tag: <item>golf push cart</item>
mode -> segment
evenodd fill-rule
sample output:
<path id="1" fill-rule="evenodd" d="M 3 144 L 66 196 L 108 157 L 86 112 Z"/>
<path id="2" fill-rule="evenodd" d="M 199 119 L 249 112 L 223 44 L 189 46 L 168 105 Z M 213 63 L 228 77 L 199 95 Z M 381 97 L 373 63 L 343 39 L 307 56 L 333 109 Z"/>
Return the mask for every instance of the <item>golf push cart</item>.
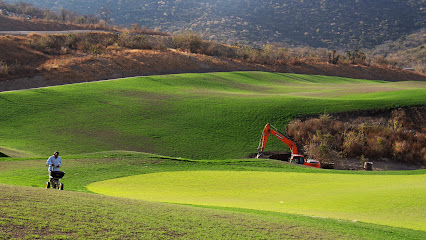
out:
<path id="1" fill-rule="evenodd" d="M 65 172 L 61 171 L 51 171 L 48 182 L 46 182 L 46 188 L 50 188 L 51 187 L 55 189 L 63 190 L 64 188 L 64 184 L 60 183 L 61 178 L 65 175 Z"/>

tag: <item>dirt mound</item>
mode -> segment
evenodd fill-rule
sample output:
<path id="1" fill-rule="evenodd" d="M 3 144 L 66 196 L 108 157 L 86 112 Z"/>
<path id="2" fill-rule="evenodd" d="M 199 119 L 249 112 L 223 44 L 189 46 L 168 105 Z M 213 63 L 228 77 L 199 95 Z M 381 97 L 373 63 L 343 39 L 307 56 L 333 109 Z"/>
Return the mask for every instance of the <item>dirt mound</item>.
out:
<path id="1" fill-rule="evenodd" d="M 23 38 L 15 37 L 9 37 L 0 37 L 0 59 L 4 62 L 10 65 L 18 62 L 23 65 L 39 65 L 46 61 L 49 57 L 42 53 L 31 48 L 27 41 Z"/>
<path id="2" fill-rule="evenodd" d="M 24 77 L 29 77 L 37 75 L 39 72 L 37 66 L 43 64 L 50 57 L 42 53 L 31 48 L 26 40 L 22 38 L 12 37 L 11 38 L 7 37 L 0 37 L 0 85 L 2 79 L 6 80 L 15 76 Z M 25 86 L 19 86 L 15 89 L 20 89 Z"/>

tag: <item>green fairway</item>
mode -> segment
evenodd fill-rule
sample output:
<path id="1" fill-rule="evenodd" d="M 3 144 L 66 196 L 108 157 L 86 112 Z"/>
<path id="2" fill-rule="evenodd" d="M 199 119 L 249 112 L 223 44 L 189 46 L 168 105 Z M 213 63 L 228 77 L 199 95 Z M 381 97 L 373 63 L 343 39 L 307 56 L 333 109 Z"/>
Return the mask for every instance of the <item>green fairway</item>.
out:
<path id="1" fill-rule="evenodd" d="M 227 72 L 229 73 L 184 74 L 140 77 L 7 92 L 0 92 L 0 152 L 11 157 L 0 157 L 0 239 L 191 239 L 426 239 L 426 211 L 426 170 L 408 171 L 345 171 L 310 168 L 268 159 L 248 159 L 249 155 L 256 153 L 259 138 L 266 122 L 284 130 L 288 122 L 299 116 L 366 109 L 391 108 L 426 104 L 426 82 L 389 82 L 322 76 L 257 72 Z M 43 189 L 48 178 L 45 164 L 47 157 L 58 150 L 63 158 L 65 191 Z M 280 141 L 270 141 L 265 151 L 281 151 L 286 149 Z"/>
<path id="2" fill-rule="evenodd" d="M 305 215 L 367 222 L 426 231 L 426 225 L 423 220 L 426 219 L 426 197 L 426 175 L 367 175 L 300 173 L 213 171 L 189 171 L 187 172 L 168 172 L 140 175 L 92 183 L 87 188 L 94 192 L 114 196 L 151 201 L 227 207 L 242 208 L 301 214 Z"/>
<path id="3" fill-rule="evenodd" d="M 281 129 L 285 129 L 285 125 L 296 116 L 363 109 L 426 104 L 426 82 L 388 82 L 308 75 L 255 72 L 233 72 L 231 73 L 183 74 L 132 78 L 0 93 L 0 104 L 2 112 L 0 116 L 0 151 L 15 157 L 36 156 L 45 156 L 56 150 L 66 155 L 101 151 L 122 150 L 144 152 L 195 159 L 221 159 L 246 157 L 255 152 L 262 128 L 268 122 Z M 284 150 L 282 144 L 278 142 L 271 142 L 266 150 Z"/>

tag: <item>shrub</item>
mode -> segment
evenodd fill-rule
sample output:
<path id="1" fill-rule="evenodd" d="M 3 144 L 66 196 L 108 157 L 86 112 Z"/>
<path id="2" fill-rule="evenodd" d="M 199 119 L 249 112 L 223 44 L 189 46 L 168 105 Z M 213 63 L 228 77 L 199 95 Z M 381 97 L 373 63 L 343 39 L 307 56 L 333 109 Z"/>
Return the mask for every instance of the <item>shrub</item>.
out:
<path id="1" fill-rule="evenodd" d="M 307 150 L 307 153 L 310 157 L 320 161 L 321 162 L 335 162 L 336 158 L 340 158 L 340 153 L 335 149 L 337 138 L 336 140 L 336 136 L 328 132 L 328 133 L 324 134 L 319 130 L 317 130 L 317 132 L 309 143 Z"/>
<path id="2" fill-rule="evenodd" d="M 343 153 L 348 157 L 357 157 L 361 156 L 364 152 L 364 147 L 366 144 L 367 139 L 366 135 L 362 132 L 359 132 L 355 130 L 351 131 L 346 134 L 344 139 L 342 149 L 343 147 Z"/>
<path id="3" fill-rule="evenodd" d="M 173 36 L 173 43 L 175 48 L 180 50 L 189 52 L 193 53 L 200 52 L 203 41 L 200 36 L 193 32 L 185 32 L 180 34 Z"/>
<path id="4" fill-rule="evenodd" d="M 60 54 L 65 41 L 65 36 L 63 35 L 49 35 L 31 34 L 33 35 L 29 35 L 30 41 L 30 46 L 44 53 L 54 55 Z"/>
<path id="5" fill-rule="evenodd" d="M 332 50 L 332 51 L 333 52 L 329 53 L 328 58 L 329 58 L 328 62 L 333 64 L 337 64 L 340 58 L 340 56 L 338 53 L 336 56 L 336 50 Z"/>
<path id="6" fill-rule="evenodd" d="M 116 43 L 118 38 L 117 34 L 109 33 L 98 33 L 82 33 L 63 35 L 48 35 L 32 34 L 28 35 L 30 42 L 30 46 L 44 53 L 53 55 L 60 54 L 65 54 L 70 51 L 77 50 L 87 53 L 94 54 L 99 54 L 103 52 L 107 47 Z M 132 41 L 128 41 L 131 45 Z"/>
<path id="7" fill-rule="evenodd" d="M 334 159 L 339 158 L 343 156 L 351 158 L 363 158 L 373 160 L 379 160 L 385 158 L 389 158 L 397 161 L 409 163 L 426 163 L 426 129 L 423 127 L 418 127 L 402 108 L 392 111 L 388 126 L 378 125 L 368 125 L 364 124 L 354 125 L 350 125 L 333 119 L 327 114 L 322 115 L 318 118 L 314 118 L 303 121 L 298 120 L 290 123 L 287 128 L 288 133 L 299 146 L 303 145 L 305 151 L 309 156 L 321 161 L 327 161 L 334 162 Z"/>
<path id="8" fill-rule="evenodd" d="M 202 48 L 202 53 L 211 56 L 215 56 L 231 58 L 237 58 L 238 56 L 238 48 L 229 46 L 210 41 L 203 41 Z"/>
<path id="9" fill-rule="evenodd" d="M 122 47 L 134 49 L 151 49 L 153 48 L 151 44 L 149 43 L 148 38 L 144 35 L 133 35 L 128 32 L 124 32 L 119 36 L 118 41 L 118 45 Z"/>
<path id="10" fill-rule="evenodd" d="M 366 64 L 366 57 L 365 53 L 362 52 L 358 50 L 353 50 L 355 51 L 347 51 L 347 56 L 348 61 L 352 64 Z"/>

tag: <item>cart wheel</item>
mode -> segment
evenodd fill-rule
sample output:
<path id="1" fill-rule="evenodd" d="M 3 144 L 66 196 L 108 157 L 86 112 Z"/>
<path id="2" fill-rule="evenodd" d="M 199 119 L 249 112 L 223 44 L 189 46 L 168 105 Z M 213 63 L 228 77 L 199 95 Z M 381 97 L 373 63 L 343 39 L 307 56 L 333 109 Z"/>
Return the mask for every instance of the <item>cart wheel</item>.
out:
<path id="1" fill-rule="evenodd" d="M 46 189 L 50 188 L 51 186 L 50 182 L 46 182 Z"/>
<path id="2" fill-rule="evenodd" d="M 64 184 L 61 183 L 59 189 L 60 190 L 64 190 Z"/>

